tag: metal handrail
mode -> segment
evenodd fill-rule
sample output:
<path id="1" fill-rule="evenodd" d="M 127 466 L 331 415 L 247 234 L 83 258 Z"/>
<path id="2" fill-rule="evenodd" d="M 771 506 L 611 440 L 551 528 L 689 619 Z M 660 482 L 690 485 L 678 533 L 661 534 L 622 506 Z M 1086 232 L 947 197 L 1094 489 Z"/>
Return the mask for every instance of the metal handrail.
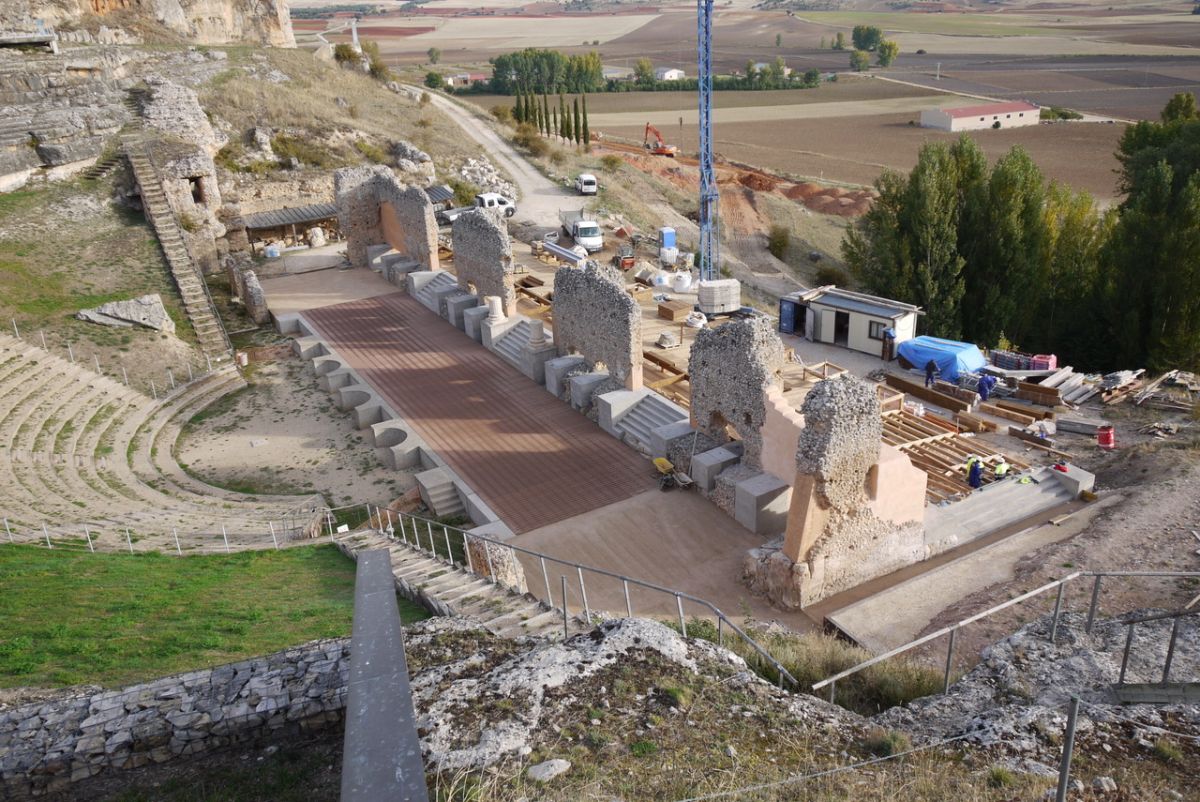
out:
<path id="1" fill-rule="evenodd" d="M 948 692 L 956 633 L 958 629 L 1052 589 L 1058 589 L 1049 638 L 1052 643 L 1056 637 L 1065 586 L 1070 582 L 1082 576 L 1095 577 L 1085 632 L 1091 633 L 1098 605 L 1099 593 L 1102 577 L 1200 577 L 1200 572 L 1116 571 L 1076 571 L 1060 579 L 1051 582 L 968 617 L 958 622 L 916 639 L 813 684 L 810 688 L 815 692 L 828 686 L 830 702 L 834 701 L 836 690 L 836 682 L 872 666 L 932 641 L 946 634 L 950 636 L 947 652 L 943 681 L 943 693 Z M 1160 617 L 1169 617 L 1177 614 L 1167 614 Z"/>
<path id="2" fill-rule="evenodd" d="M 1173 619 L 1172 629 L 1164 662 L 1161 684 L 1164 688 L 1169 682 L 1170 671 L 1173 661 L 1180 623 L 1183 618 L 1192 615 L 1200 615 L 1200 610 L 1186 610 L 1157 614 L 1119 621 L 1123 625 L 1127 626 L 1127 633 L 1117 686 L 1124 686 L 1126 672 L 1136 624 L 1167 619 Z"/>
<path id="3" fill-rule="evenodd" d="M 445 530 L 458 532 L 464 539 L 468 538 L 492 544 L 537 558 L 542 568 L 543 580 L 546 586 L 546 596 L 552 608 L 554 598 L 545 567 L 546 560 L 575 569 L 580 582 L 581 597 L 585 608 L 585 616 L 590 619 L 591 612 L 586 599 L 583 572 L 587 571 L 621 581 L 625 596 L 627 612 L 632 617 L 632 605 L 628 591 L 630 585 L 658 592 L 675 598 L 681 632 L 686 638 L 687 628 L 682 602 L 687 601 L 712 611 L 718 622 L 718 638 L 723 645 L 723 627 L 727 626 L 734 632 L 762 658 L 768 661 L 777 671 L 781 687 L 784 677 L 797 689 L 801 685 L 790 672 L 764 648 L 731 620 L 716 606 L 706 600 L 684 592 L 603 569 L 559 558 L 406 512 L 395 512 L 402 524 L 405 518 L 425 524 L 432 544 L 432 527 L 436 526 Z M 386 513 L 390 527 L 393 510 L 376 510 L 373 517 L 368 504 L 368 521 L 376 520 L 382 525 L 370 527 L 382 534 L 386 534 L 381 513 Z M 419 541 L 419 533 L 414 525 L 414 532 L 418 550 L 424 550 Z M 467 565 L 468 572 L 480 576 L 473 566 Z M 495 582 L 494 575 L 487 577 Z M 403 541 L 408 545 L 406 536 Z M 452 561 L 453 555 L 447 557 Z"/>

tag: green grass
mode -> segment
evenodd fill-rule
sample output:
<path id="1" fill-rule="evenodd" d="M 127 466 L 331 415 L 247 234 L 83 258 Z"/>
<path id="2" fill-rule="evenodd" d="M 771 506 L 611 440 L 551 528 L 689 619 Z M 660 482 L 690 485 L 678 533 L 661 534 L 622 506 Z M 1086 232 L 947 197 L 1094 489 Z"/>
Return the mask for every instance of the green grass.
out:
<path id="1" fill-rule="evenodd" d="M 136 555 L 73 553 L 21 546 L 0 548 L 0 620 L 6 622 L 0 638 L 0 687 L 47 687 L 92 683 L 111 687 L 187 670 L 226 663 L 271 652 L 316 638 L 349 636 L 351 630 L 355 565 L 330 544 L 273 551 L 254 551 L 228 555 L 176 557 L 152 553 Z M 400 599 L 402 616 L 407 622 L 427 617 L 423 609 Z"/>

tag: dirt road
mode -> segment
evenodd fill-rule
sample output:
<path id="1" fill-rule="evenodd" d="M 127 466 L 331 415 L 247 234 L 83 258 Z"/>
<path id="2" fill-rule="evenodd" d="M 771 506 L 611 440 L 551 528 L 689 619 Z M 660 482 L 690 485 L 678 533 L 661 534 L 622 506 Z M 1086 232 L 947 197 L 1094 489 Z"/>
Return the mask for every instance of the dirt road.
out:
<path id="1" fill-rule="evenodd" d="M 553 183 L 534 168 L 514 147 L 495 132 L 485 120 L 483 114 L 466 105 L 462 105 L 439 94 L 430 91 L 431 102 L 461 127 L 465 133 L 485 148 L 491 160 L 512 178 L 520 192 L 516 222 L 527 221 L 539 226 L 556 226 L 558 209 L 565 208 L 575 196 L 567 189 Z"/>

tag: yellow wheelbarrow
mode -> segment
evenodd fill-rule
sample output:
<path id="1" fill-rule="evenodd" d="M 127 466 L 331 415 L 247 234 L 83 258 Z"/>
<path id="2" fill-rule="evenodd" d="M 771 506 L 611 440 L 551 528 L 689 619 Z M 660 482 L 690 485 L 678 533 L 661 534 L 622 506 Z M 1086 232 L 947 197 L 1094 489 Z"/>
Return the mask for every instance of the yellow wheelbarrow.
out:
<path id="1" fill-rule="evenodd" d="M 685 472 L 675 470 L 674 464 L 662 456 L 652 460 L 658 474 L 660 491 L 666 491 L 676 487 L 687 488 L 695 483 Z"/>

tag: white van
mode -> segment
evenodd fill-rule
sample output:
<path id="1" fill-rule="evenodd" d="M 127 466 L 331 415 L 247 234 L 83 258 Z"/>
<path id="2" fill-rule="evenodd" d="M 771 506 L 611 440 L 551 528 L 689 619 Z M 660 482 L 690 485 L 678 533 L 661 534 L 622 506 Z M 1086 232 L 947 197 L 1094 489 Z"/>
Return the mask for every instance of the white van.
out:
<path id="1" fill-rule="evenodd" d="M 591 174 L 580 174 L 575 181 L 575 187 L 578 193 L 582 195 L 596 195 L 598 191 L 598 183 L 596 177 Z"/>

